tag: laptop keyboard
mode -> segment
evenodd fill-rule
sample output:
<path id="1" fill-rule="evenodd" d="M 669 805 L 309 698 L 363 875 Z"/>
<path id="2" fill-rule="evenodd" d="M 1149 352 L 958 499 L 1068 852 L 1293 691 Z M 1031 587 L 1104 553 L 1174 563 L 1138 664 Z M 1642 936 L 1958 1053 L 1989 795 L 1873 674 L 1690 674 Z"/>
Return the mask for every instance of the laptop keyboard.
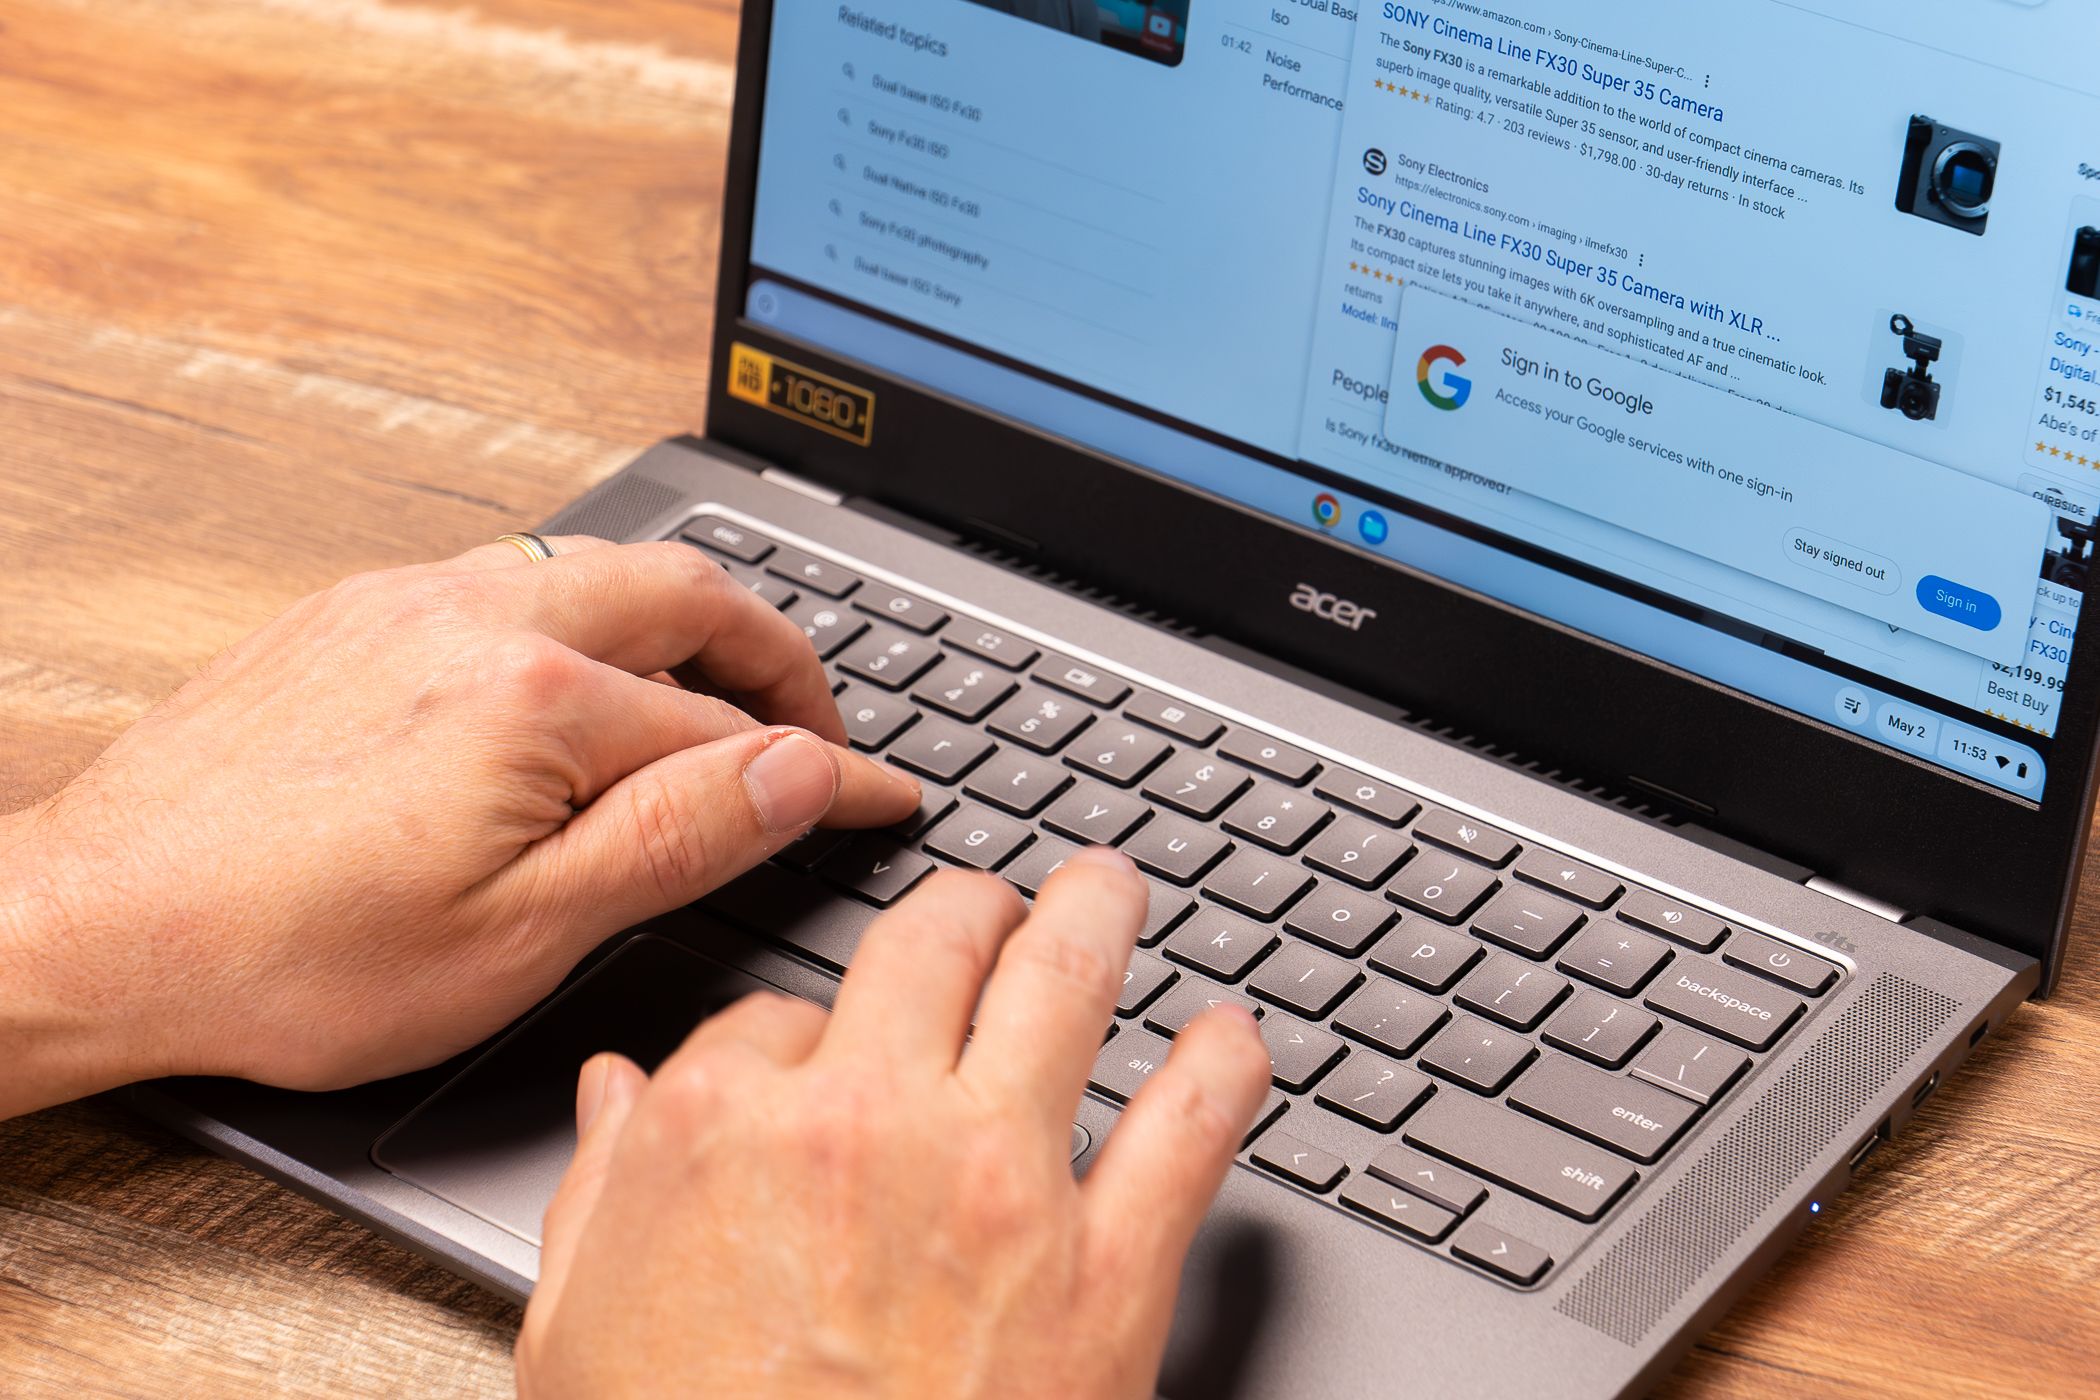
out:
<path id="1" fill-rule="evenodd" d="M 1090 1088 L 1116 1104 L 1135 1094 L 1191 1018 L 1224 1001 L 1255 1013 L 1272 1056 L 1273 1084 L 1242 1157 L 1278 1183 L 1335 1202 L 1371 1224 L 1515 1285 L 1537 1284 L 1557 1263 L 1546 1247 L 1490 1221 L 1484 1208 L 1502 1191 L 1585 1225 L 1597 1223 L 1840 978 L 1838 966 L 1455 812 L 1425 806 L 1406 790 L 1039 647 L 717 517 L 699 517 L 680 532 L 803 628 L 830 670 L 851 743 L 921 777 L 926 797 L 913 817 L 887 833 L 815 831 L 707 901 L 711 909 L 842 972 L 867 924 L 941 864 L 998 872 L 1030 897 L 1081 843 L 1120 847 L 1148 876 L 1148 912 Z"/>

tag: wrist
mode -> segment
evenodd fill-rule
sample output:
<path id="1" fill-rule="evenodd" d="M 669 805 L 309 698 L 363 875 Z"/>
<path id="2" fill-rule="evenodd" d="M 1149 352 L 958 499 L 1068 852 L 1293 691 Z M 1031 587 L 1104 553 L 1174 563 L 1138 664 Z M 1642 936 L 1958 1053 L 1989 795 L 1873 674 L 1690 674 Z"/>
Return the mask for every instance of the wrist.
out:
<path id="1" fill-rule="evenodd" d="M 0 1119 L 85 1096 L 171 1070 L 153 1048 L 151 1017 L 137 1016 L 126 1002 L 127 971 L 113 954 L 111 933 L 125 922 L 104 897 L 116 889 L 86 846 L 68 835 L 64 793 L 50 802 L 0 818 L 0 1063 L 10 1067 L 0 1082 Z"/>

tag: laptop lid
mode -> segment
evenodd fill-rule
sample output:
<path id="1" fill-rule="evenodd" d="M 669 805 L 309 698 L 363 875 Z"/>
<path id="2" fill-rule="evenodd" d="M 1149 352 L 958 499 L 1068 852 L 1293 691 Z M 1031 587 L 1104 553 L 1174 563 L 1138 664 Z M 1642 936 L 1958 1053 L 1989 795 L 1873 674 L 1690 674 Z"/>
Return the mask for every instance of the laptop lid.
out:
<path id="1" fill-rule="evenodd" d="M 2087 16 L 2072 0 L 1753 0 L 1721 10 L 1649 0 L 1378 0 L 755 0 L 744 9 L 708 432 L 834 486 L 992 541 L 1488 741 L 1609 786 L 1886 901 L 2055 962 L 2091 806 L 2098 662 L 2075 646 L 2100 512 L 2100 79 Z"/>

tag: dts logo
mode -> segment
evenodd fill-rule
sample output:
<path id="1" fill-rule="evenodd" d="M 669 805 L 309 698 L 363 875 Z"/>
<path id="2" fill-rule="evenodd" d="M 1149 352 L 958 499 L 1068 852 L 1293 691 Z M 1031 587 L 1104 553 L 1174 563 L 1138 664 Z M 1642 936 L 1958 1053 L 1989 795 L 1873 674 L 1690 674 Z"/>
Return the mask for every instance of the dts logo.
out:
<path id="1" fill-rule="evenodd" d="M 1455 369 L 1466 364 L 1466 357 L 1458 350 L 1447 345 L 1435 345 L 1425 350 L 1418 364 L 1417 376 L 1419 389 L 1430 405 L 1440 410 L 1454 411 L 1462 407 L 1469 397 L 1472 385 L 1470 380 L 1457 374 Z M 1439 381 L 1443 392 L 1432 386 L 1432 373 L 1438 364 L 1449 364 L 1452 368 L 1443 371 Z"/>

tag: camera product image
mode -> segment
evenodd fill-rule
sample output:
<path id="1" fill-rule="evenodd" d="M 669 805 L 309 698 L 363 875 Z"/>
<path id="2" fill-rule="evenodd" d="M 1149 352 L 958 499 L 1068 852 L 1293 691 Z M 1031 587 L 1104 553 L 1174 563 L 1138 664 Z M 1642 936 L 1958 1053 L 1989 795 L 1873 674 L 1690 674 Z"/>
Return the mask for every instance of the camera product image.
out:
<path id="1" fill-rule="evenodd" d="M 2062 548 L 2045 552 L 2041 576 L 2050 583 L 2082 593 L 2088 588 L 2092 563 L 2092 548 L 2100 534 L 2100 523 L 2087 522 L 2068 516 L 2058 515 L 2056 529 L 2065 542 Z"/>
<path id="2" fill-rule="evenodd" d="M 2100 298 L 2100 227 L 2084 226 L 2076 231 L 2066 285 L 2066 289 L 2073 294 L 2090 298 Z"/>
<path id="3" fill-rule="evenodd" d="M 1890 331 L 1902 339 L 1902 353 L 1913 361 L 1909 369 L 1889 368 L 1884 374 L 1880 399 L 1882 408 L 1897 410 L 1913 421 L 1931 420 L 1937 417 L 1942 385 L 1931 377 L 1930 367 L 1941 355 L 1943 344 L 1941 338 L 1920 334 L 1907 316 L 1899 313 L 1891 317 Z"/>
<path id="4" fill-rule="evenodd" d="M 1984 234 L 2000 153 L 2000 143 L 1943 125 L 1926 116 L 1911 116 L 1896 196 L 1896 207 L 1903 212 L 1975 235 Z"/>

